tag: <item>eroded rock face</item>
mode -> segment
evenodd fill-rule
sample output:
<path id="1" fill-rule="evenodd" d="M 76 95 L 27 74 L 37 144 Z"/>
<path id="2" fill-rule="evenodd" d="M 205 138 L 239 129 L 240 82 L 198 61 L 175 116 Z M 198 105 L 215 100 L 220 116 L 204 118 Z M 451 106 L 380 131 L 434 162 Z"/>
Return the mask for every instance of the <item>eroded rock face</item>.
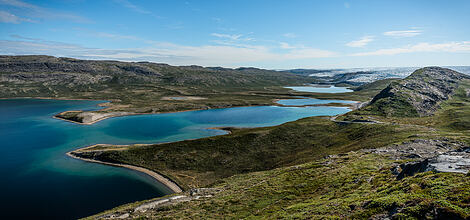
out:
<path id="1" fill-rule="evenodd" d="M 428 171 L 430 170 L 429 165 L 429 160 L 427 159 L 426 159 L 418 161 L 405 163 L 399 165 L 399 171 L 397 175 L 397 179 L 400 180 L 404 178 L 404 177 L 416 175 L 414 174 L 418 173 Z"/>
<path id="2" fill-rule="evenodd" d="M 438 109 L 441 102 L 447 100 L 454 94 L 460 83 L 463 79 L 468 79 L 468 76 L 458 72 L 449 69 L 437 67 L 428 67 L 417 70 L 405 79 L 391 83 L 389 86 L 376 95 L 369 105 L 371 109 L 385 116 L 408 116 L 412 117 L 419 116 L 427 116 L 431 115 Z"/>
<path id="3" fill-rule="evenodd" d="M 470 169 L 470 153 L 463 151 L 459 151 L 457 152 L 449 152 L 438 156 L 434 158 L 430 161 L 430 166 L 435 170 L 443 172 L 450 172 L 467 173 Z"/>
<path id="4" fill-rule="evenodd" d="M 406 177 L 415 175 L 416 173 L 434 170 L 438 172 L 445 172 L 468 173 L 470 169 L 470 147 L 461 142 L 453 141 L 448 139 L 430 140 L 417 139 L 412 141 L 377 149 L 365 150 L 374 153 L 386 155 L 396 160 L 413 160 L 410 162 L 399 164 L 390 171 L 397 176 L 397 179 L 401 179 Z"/>

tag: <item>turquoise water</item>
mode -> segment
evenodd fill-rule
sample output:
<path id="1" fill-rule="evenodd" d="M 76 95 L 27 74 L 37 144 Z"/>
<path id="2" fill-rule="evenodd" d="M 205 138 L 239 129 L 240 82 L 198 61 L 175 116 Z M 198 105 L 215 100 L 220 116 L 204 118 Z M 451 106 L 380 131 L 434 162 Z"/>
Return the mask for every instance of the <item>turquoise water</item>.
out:
<path id="1" fill-rule="evenodd" d="M 303 92 L 322 93 L 341 93 L 352 92 L 354 91 L 345 87 L 334 87 L 336 86 L 324 87 L 306 86 L 297 86 L 295 87 L 286 87 L 284 88 L 289 88 L 294 90 L 297 91 Z"/>
<path id="2" fill-rule="evenodd" d="M 343 103 L 347 104 L 356 103 L 355 101 L 339 100 L 326 100 L 311 98 L 305 98 L 301 99 L 286 99 L 277 101 L 276 103 L 287 106 L 300 106 L 311 105 L 322 104 L 339 103 Z"/>
<path id="3" fill-rule="evenodd" d="M 18 218 L 23 219 L 70 219 L 87 216 L 126 203 L 165 195 L 170 192 L 166 187 L 143 174 L 126 169 L 85 162 L 67 157 L 64 153 L 77 148 L 99 143 L 122 144 L 167 142 L 225 134 L 225 131 L 206 129 L 210 127 L 226 126 L 249 127 L 272 126 L 310 116 L 342 114 L 350 110 L 346 108 L 332 107 L 307 107 L 303 108 L 266 106 L 220 109 L 174 113 L 120 117 L 107 119 L 92 125 L 81 125 L 51 118 L 51 116 L 66 110 L 91 110 L 98 109 L 97 105 L 101 101 L 77 101 L 22 99 L 0 100 L 0 173 L 2 177 L 0 181 L 0 219 Z"/>

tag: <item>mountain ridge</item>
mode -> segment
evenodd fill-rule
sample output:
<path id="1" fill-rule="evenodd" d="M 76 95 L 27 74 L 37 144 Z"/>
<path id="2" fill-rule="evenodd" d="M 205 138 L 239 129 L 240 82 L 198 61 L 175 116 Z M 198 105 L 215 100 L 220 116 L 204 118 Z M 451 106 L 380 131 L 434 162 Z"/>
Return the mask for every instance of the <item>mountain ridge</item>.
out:
<path id="1" fill-rule="evenodd" d="M 429 116 L 438 110 L 440 103 L 448 99 L 454 94 L 460 83 L 464 79 L 470 79 L 467 75 L 446 68 L 436 67 L 426 67 L 417 70 L 404 79 L 393 82 L 373 98 L 366 109 L 384 116 L 391 116 L 420 117 Z"/>
<path id="2" fill-rule="evenodd" d="M 58 83 L 68 82 L 82 84 L 107 83 L 113 83 L 113 80 L 118 83 L 159 82 L 179 86 L 240 86 L 261 84 L 268 85 L 279 85 L 283 83 L 304 83 L 306 78 L 292 74 L 282 73 L 275 71 L 266 70 L 248 67 L 243 67 L 235 69 L 216 67 L 186 66 L 172 66 L 167 64 L 146 62 L 126 62 L 106 60 L 83 60 L 71 58 L 57 57 L 38 55 L 30 55 L 26 56 L 0 56 L 0 73 L 3 81 L 16 80 L 16 82 L 25 82 L 25 79 L 41 81 L 44 77 L 50 77 L 58 80 Z M 83 77 L 79 80 L 70 81 L 70 78 L 75 78 L 79 77 L 76 73 L 86 74 L 87 77 Z M 53 75 L 40 75 L 40 77 L 34 77 L 38 73 L 45 74 L 55 74 Z M 60 78 L 58 74 L 63 74 L 68 77 Z M 122 77 L 125 76 L 131 79 L 126 80 Z M 89 80 L 92 78 L 98 79 L 97 81 Z"/>

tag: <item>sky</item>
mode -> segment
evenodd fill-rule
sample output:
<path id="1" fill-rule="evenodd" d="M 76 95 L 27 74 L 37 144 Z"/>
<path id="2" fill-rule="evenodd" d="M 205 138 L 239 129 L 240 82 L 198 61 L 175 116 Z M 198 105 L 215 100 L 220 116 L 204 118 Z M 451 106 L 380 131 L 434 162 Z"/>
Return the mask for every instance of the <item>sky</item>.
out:
<path id="1" fill-rule="evenodd" d="M 288 0 L 181 0 L 0 0 L 0 55 L 17 55 L 36 54 L 87 59 L 158 62 L 174 65 L 190 65 L 236 67 L 247 66 L 271 69 L 314 68 L 392 67 L 411 66 L 443 66 L 470 65 L 470 0 L 415 0 L 411 1 L 391 0 Z"/>

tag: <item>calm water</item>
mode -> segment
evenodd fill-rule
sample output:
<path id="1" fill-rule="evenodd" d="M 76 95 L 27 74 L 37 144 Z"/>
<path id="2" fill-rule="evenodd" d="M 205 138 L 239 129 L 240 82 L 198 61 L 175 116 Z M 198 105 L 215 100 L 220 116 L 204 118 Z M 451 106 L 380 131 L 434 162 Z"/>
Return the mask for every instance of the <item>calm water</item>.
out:
<path id="1" fill-rule="evenodd" d="M 80 125 L 50 118 L 55 114 L 67 110 L 89 110 L 98 109 L 97 105 L 100 101 L 72 101 L 20 99 L 0 100 L 0 181 L 0 219 L 15 218 L 28 218 L 69 219 L 87 216 L 126 203 L 161 196 L 169 193 L 168 189 L 145 175 L 130 170 L 79 161 L 65 156 L 66 152 L 76 148 L 98 143 L 122 144 L 167 142 L 218 135 L 225 132 L 204 128 L 220 126 L 254 127 L 275 125 L 305 117 L 321 115 L 335 115 L 347 112 L 348 108 L 328 107 L 307 107 L 303 108 L 267 106 L 261 107 L 245 107 L 150 115 L 129 116 L 108 119 L 92 125 Z"/>
<path id="2" fill-rule="evenodd" d="M 334 87 L 336 86 L 324 87 L 306 86 L 297 86 L 295 87 L 286 87 L 284 88 L 289 88 L 294 90 L 297 91 L 304 92 L 323 93 L 341 93 L 352 92 L 354 91 L 345 87 Z"/>
<path id="3" fill-rule="evenodd" d="M 339 103 L 346 103 L 344 104 L 356 103 L 355 101 L 339 100 L 326 100 L 311 98 L 304 98 L 302 99 L 286 99 L 277 101 L 277 103 L 282 105 L 289 106 L 298 106 L 313 105 L 320 104 Z"/>

